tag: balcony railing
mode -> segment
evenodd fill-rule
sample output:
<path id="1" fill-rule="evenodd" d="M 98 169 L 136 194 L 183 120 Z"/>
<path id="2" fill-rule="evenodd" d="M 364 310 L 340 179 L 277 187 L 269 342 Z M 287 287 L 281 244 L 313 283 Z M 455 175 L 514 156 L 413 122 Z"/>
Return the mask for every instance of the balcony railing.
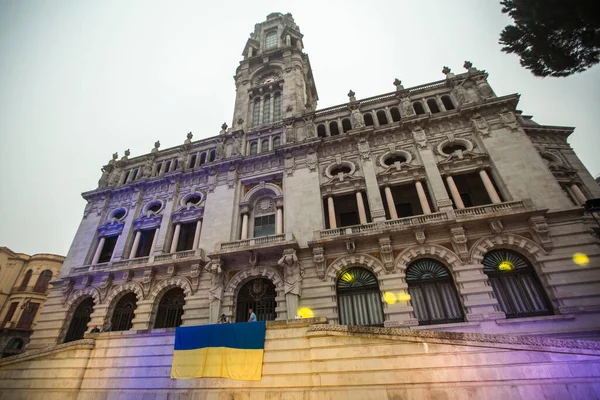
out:
<path id="1" fill-rule="evenodd" d="M 217 245 L 216 252 L 228 252 L 235 251 L 252 247 L 259 247 L 263 246 L 289 242 L 296 241 L 292 233 L 282 233 L 284 234 L 271 235 L 254 238 L 221 243 Z"/>
<path id="2" fill-rule="evenodd" d="M 512 201 L 514 202 L 509 202 L 479 206 L 471 207 L 462 209 L 458 209 L 454 210 L 455 215 L 457 219 L 471 218 L 473 217 L 482 216 L 499 212 L 514 211 L 519 210 L 523 210 L 528 209 L 524 201 Z"/>
<path id="3" fill-rule="evenodd" d="M 81 272 L 85 271 L 94 272 L 106 270 L 111 270 L 126 269 L 126 268 L 138 265 L 152 265 L 166 262 L 176 260 L 180 261 L 188 259 L 197 258 L 204 259 L 204 253 L 202 249 L 198 249 L 196 250 L 186 250 L 175 253 L 163 254 L 155 256 L 153 260 L 148 256 L 125 260 L 115 261 L 91 265 L 86 265 L 74 268 L 76 272 Z"/>

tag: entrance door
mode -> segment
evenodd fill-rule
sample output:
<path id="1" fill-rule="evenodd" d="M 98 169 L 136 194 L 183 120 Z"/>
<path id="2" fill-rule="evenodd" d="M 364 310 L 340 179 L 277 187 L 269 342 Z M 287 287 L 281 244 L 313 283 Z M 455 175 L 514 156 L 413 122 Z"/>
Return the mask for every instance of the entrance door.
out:
<path id="1" fill-rule="evenodd" d="M 239 292 L 237 297 L 236 314 L 236 322 L 246 322 L 249 316 L 248 311 L 251 307 L 257 316 L 257 320 L 264 321 L 276 320 L 276 303 L 275 299 L 277 294 L 275 286 L 270 280 L 262 278 L 258 278 L 250 281 L 243 285 Z"/>

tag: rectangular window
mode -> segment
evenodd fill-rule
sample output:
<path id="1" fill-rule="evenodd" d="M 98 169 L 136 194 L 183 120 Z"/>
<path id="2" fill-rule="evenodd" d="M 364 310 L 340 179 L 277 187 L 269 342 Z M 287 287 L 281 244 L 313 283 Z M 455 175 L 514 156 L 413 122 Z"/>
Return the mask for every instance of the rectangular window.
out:
<path id="1" fill-rule="evenodd" d="M 274 31 L 270 32 L 266 35 L 266 49 L 270 49 L 276 47 L 277 43 L 277 33 Z"/>
<path id="2" fill-rule="evenodd" d="M 138 171 L 138 169 L 137 169 L 133 170 L 132 178 L 131 181 L 135 181 L 137 177 Z"/>
<path id="3" fill-rule="evenodd" d="M 274 97 L 274 99 L 273 120 L 276 122 L 281 120 L 281 95 L 277 92 Z"/>
<path id="4" fill-rule="evenodd" d="M 162 166 L 162 163 L 158 163 L 156 167 L 156 171 L 155 175 L 158 176 L 160 175 Z"/>
<path id="5" fill-rule="evenodd" d="M 271 235 L 275 235 L 275 214 L 265 216 L 255 217 L 254 222 L 254 233 L 253 237 L 259 237 Z"/>
<path id="6" fill-rule="evenodd" d="M 197 222 L 192 222 L 188 223 L 182 223 L 180 228 L 180 232 L 176 250 L 177 252 L 181 251 L 192 250 L 193 246 L 194 238 L 196 230 Z"/>
<path id="7" fill-rule="evenodd" d="M 40 305 L 40 303 L 33 303 L 29 302 L 22 314 L 20 319 L 17 325 L 17 329 L 24 329 L 26 330 L 31 329 L 34 320 Z"/>
<path id="8" fill-rule="evenodd" d="M 116 245 L 117 240 L 119 236 L 113 236 L 111 237 L 107 237 L 106 236 L 105 241 L 100 257 L 98 261 L 100 263 L 105 263 L 110 261 Z"/>
<path id="9" fill-rule="evenodd" d="M 265 96 L 263 106 L 263 124 L 267 124 L 270 123 L 270 104 L 271 100 L 269 96 Z"/>
<path id="10" fill-rule="evenodd" d="M 15 312 L 18 305 L 18 302 L 14 302 L 10 304 L 10 305 L 6 315 L 2 323 L 2 326 L 0 327 L 6 327 L 7 324 L 11 321 L 13 317 Z"/>
<path id="11" fill-rule="evenodd" d="M 253 126 L 258 126 L 260 123 L 259 118 L 260 120 L 260 99 L 256 98 L 254 102 L 253 115 Z"/>
<path id="12" fill-rule="evenodd" d="M 152 243 L 156 232 L 156 228 L 151 230 L 145 230 L 141 231 L 140 239 L 135 257 L 145 257 L 149 256 L 152 249 Z"/>

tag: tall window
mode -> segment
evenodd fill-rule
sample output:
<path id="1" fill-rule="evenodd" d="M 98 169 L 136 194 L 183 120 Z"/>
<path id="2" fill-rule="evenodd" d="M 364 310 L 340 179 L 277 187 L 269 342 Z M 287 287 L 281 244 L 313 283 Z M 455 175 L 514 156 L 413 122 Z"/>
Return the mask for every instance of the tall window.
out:
<path id="1" fill-rule="evenodd" d="M 19 291 L 25 291 L 30 280 L 32 275 L 32 270 L 28 270 L 25 275 L 19 287 Z"/>
<path id="2" fill-rule="evenodd" d="M 263 105 L 263 124 L 268 124 L 270 121 L 270 107 L 271 99 L 269 95 L 264 96 Z"/>
<path id="3" fill-rule="evenodd" d="M 276 47 L 277 43 L 277 32 L 275 31 L 271 31 L 273 32 L 269 32 L 266 36 L 266 42 L 265 40 L 266 45 L 266 49 L 271 49 Z"/>
<path id="4" fill-rule="evenodd" d="M 132 321 L 134 316 L 134 312 L 137 307 L 137 303 L 136 294 L 131 292 L 124 295 L 118 302 L 113 313 L 112 320 L 112 324 L 111 331 L 122 331 L 131 329 L 132 325 Z"/>
<path id="5" fill-rule="evenodd" d="M 48 270 L 44 270 L 40 275 L 38 279 L 34 288 L 34 292 L 43 293 L 45 293 L 48 287 L 50 281 L 52 277 L 52 271 Z"/>
<path id="6" fill-rule="evenodd" d="M 94 302 L 92 297 L 88 297 L 79 304 L 75 310 L 72 318 L 64 341 L 66 343 L 83 338 L 83 336 L 87 329 L 87 326 L 91 318 L 91 315 L 93 311 Z"/>
<path id="7" fill-rule="evenodd" d="M 40 303 L 35 303 L 29 302 L 25 308 L 17 325 L 17 329 L 22 329 L 27 330 L 31 329 L 33 322 L 35 318 L 40 305 Z"/>
<path id="8" fill-rule="evenodd" d="M 428 259 L 421 259 L 410 264 L 406 272 L 406 279 L 411 300 L 412 305 L 414 309 L 415 316 L 419 321 L 419 325 L 441 324 L 446 323 L 459 322 L 463 322 L 463 315 L 462 310 L 456 290 L 451 276 L 446 267 L 436 260 Z"/>
<path id="9" fill-rule="evenodd" d="M 483 258 L 484 270 L 488 277 L 501 310 L 506 314 L 507 318 L 514 318 L 547 315 L 552 314 L 552 307 L 532 266 L 524 257 L 513 251 L 501 249 L 488 252 Z"/>
<path id="10" fill-rule="evenodd" d="M 273 147 L 275 148 L 280 146 L 281 144 L 281 138 L 279 136 L 275 136 L 273 139 Z"/>
<path id="11" fill-rule="evenodd" d="M 269 151 L 269 139 L 267 138 L 263 139 L 262 138 L 261 145 L 261 152 L 264 153 Z"/>
<path id="12" fill-rule="evenodd" d="M 258 149 L 258 145 L 256 141 L 253 141 L 250 145 L 250 155 L 258 154 L 257 153 Z"/>
<path id="13" fill-rule="evenodd" d="M 337 283 L 337 292 L 340 324 L 345 325 L 355 325 L 382 326 L 384 320 L 381 295 L 376 277 L 369 271 L 363 268 L 357 267 L 352 267 L 342 272 L 338 278 Z"/>
<path id="14" fill-rule="evenodd" d="M 0 328 L 6 327 L 7 325 L 12 319 L 15 313 L 17 307 L 19 303 L 18 302 L 14 302 L 10 304 L 9 308 Z"/>
<path id="15" fill-rule="evenodd" d="M 256 278 L 244 284 L 240 289 L 237 295 L 236 310 L 236 322 L 246 322 L 249 316 L 248 311 L 251 307 L 259 321 L 271 321 L 276 319 L 277 315 L 275 310 L 277 306 L 276 298 L 277 294 L 275 285 L 268 279 L 260 278 Z"/>
<path id="16" fill-rule="evenodd" d="M 258 97 L 254 99 L 253 110 L 253 126 L 258 126 L 260 123 L 260 97 L 259 99 Z"/>
<path id="17" fill-rule="evenodd" d="M 145 230 L 141 231 L 139 244 L 136 252 L 135 257 L 145 257 L 149 256 L 152 249 L 152 244 L 156 233 L 156 229 L 149 230 Z"/>
<path id="18" fill-rule="evenodd" d="M 274 102 L 273 117 L 273 121 L 276 122 L 281 120 L 281 93 L 278 92 L 274 94 Z"/>
<path id="19" fill-rule="evenodd" d="M 276 234 L 276 221 L 275 214 L 276 210 L 275 203 L 272 198 L 264 197 L 257 201 L 254 208 L 254 226 L 253 237 L 259 237 Z"/>
<path id="20" fill-rule="evenodd" d="M 193 221 L 195 222 L 181 223 L 179 235 L 176 252 L 182 251 L 191 250 L 193 249 L 194 237 L 196 232 L 197 222 Z"/>
<path id="21" fill-rule="evenodd" d="M 112 237 L 107 237 L 105 238 L 105 242 L 103 247 L 99 258 L 98 263 L 105 263 L 110 261 L 115 248 L 118 237 L 119 236 L 110 236 Z"/>
<path id="22" fill-rule="evenodd" d="M 182 324 L 183 307 L 185 303 L 185 295 L 183 289 L 176 287 L 169 290 L 164 294 L 159 303 L 156 317 L 155 328 L 162 328 L 177 327 Z"/>

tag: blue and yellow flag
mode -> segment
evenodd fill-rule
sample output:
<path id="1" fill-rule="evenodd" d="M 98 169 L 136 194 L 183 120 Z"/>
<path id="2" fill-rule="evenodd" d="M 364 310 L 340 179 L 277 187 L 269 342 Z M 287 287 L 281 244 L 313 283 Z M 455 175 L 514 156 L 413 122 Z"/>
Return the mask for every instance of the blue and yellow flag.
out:
<path id="1" fill-rule="evenodd" d="M 247 323 L 221 324 L 187 327 L 180 327 L 176 328 L 174 351 L 171 373 L 171 378 L 180 379 L 186 379 L 204 377 L 223 377 L 238 380 L 261 380 L 266 326 L 265 321 Z"/>

